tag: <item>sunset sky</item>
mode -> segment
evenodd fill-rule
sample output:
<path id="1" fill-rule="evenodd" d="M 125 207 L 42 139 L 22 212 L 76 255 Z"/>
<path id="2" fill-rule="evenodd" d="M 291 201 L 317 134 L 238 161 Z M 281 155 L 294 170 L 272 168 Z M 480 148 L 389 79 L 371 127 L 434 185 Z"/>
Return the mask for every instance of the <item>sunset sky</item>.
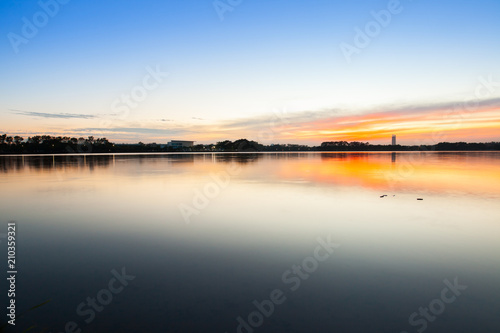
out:
<path id="1" fill-rule="evenodd" d="M 456 1 L 394 0 L 390 1 L 276 0 L 184 0 L 180 1 L 126 0 L 97 1 L 65 0 L 0 1 L 0 29 L 3 37 L 0 43 L 0 132 L 25 137 L 40 134 L 105 137 L 115 142 L 166 142 L 173 139 L 185 139 L 205 143 L 246 138 L 264 143 L 299 143 L 317 145 L 324 141 L 345 140 L 388 144 L 393 133 L 401 144 L 429 144 L 445 141 L 500 141 L 500 0 Z"/>

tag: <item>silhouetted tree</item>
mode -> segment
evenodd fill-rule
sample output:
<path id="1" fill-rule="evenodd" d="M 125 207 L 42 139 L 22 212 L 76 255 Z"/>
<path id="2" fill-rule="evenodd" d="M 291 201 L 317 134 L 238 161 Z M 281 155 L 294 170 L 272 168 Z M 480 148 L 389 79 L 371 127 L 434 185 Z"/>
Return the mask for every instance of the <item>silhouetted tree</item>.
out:
<path id="1" fill-rule="evenodd" d="M 226 141 L 218 142 L 217 141 L 216 148 L 217 150 L 222 151 L 231 151 L 233 148 L 232 142 L 228 140 L 224 140 Z"/>
<path id="2" fill-rule="evenodd" d="M 25 140 L 23 138 L 19 136 L 15 136 L 14 138 L 14 142 L 17 146 L 18 145 L 22 142 L 21 141 Z"/>

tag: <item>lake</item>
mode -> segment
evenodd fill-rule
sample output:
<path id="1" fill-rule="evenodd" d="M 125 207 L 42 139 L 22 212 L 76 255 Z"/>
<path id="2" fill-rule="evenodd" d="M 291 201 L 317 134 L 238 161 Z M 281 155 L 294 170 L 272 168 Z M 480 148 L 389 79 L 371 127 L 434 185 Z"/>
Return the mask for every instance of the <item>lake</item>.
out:
<path id="1" fill-rule="evenodd" d="M 16 315 L 45 301 L 51 301 L 16 318 L 16 328 L 8 327 L 5 332 L 21 332 L 34 325 L 30 332 L 424 332 L 500 332 L 500 152 L 402 152 L 333 153 L 257 153 L 0 156 L 0 196 L 3 269 L 7 272 L 7 222 L 16 222 Z M 4 281 L 1 286 L 4 300 L 9 286 Z"/>

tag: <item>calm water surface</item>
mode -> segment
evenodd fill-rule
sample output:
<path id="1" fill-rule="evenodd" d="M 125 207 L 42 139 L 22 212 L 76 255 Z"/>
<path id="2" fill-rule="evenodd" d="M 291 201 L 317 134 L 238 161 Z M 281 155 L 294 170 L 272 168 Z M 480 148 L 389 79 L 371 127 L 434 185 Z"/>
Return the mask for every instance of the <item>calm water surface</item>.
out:
<path id="1" fill-rule="evenodd" d="M 8 221 L 17 220 L 17 274 L 16 299 L 19 313 L 50 298 L 51 302 L 25 314 L 9 332 L 21 332 L 36 324 L 32 332 L 175 332 L 500 332 L 500 152 L 435 153 L 327 153 L 32 156 L 0 157 L 0 208 L 3 234 Z M 2 295 L 6 299 L 7 284 L 2 281 Z M 5 258 L 7 252 L 5 240 L 0 245 Z"/>

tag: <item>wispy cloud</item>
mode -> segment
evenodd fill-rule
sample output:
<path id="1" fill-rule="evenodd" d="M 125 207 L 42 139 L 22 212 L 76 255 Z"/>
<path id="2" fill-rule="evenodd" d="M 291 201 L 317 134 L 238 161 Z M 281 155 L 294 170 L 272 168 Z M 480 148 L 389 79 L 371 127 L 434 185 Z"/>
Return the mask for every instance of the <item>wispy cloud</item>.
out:
<path id="1" fill-rule="evenodd" d="M 483 140 L 495 137 L 490 134 L 500 128 L 500 97 L 471 103 L 458 102 L 426 103 L 410 105 L 397 105 L 375 108 L 370 112 L 354 115 L 327 118 L 305 122 L 294 128 L 289 128 L 288 133 L 284 134 L 284 138 L 298 138 L 314 140 L 385 140 L 392 134 L 401 135 L 405 138 L 414 140 L 416 139 L 427 142 L 446 139 L 453 140 Z"/>
<path id="2" fill-rule="evenodd" d="M 10 112 L 18 115 L 34 117 L 49 118 L 53 118 L 74 119 L 91 119 L 98 118 L 94 115 L 79 114 L 67 113 L 44 113 L 40 112 L 26 111 L 14 109 L 9 109 Z"/>
<path id="3" fill-rule="evenodd" d="M 69 129 L 68 131 L 72 132 L 85 133 L 129 133 L 140 134 L 161 135 L 169 135 L 189 133 L 189 131 L 181 129 L 172 129 L 150 128 L 126 127 L 115 127 L 111 128 L 79 128 Z"/>
<path id="4" fill-rule="evenodd" d="M 498 141 L 500 130 L 500 97 L 481 100 L 440 102 L 430 103 L 394 104 L 353 109 L 343 108 L 327 109 L 316 111 L 311 110 L 290 112 L 280 111 L 251 117 L 212 122 L 193 117 L 192 121 L 184 123 L 163 118 L 123 123 L 116 123 L 108 128 L 103 126 L 65 129 L 60 130 L 66 135 L 85 135 L 104 136 L 120 141 L 128 141 L 141 140 L 145 142 L 175 139 L 183 139 L 209 143 L 230 139 L 246 138 L 265 143 L 299 143 L 318 144 L 324 141 L 335 141 L 339 140 L 354 141 L 387 142 L 392 134 L 396 134 L 401 143 L 417 141 L 424 143 L 431 143 L 437 140 L 485 141 L 489 140 Z M 52 114 L 14 110 L 10 110 L 21 115 L 54 118 L 78 118 L 83 119 L 100 118 L 96 116 L 77 114 Z"/>
<path id="5" fill-rule="evenodd" d="M 271 136 L 273 142 L 293 142 L 298 141 L 310 143 L 333 140 L 347 140 L 378 141 L 387 139 L 392 134 L 397 134 L 408 140 L 418 138 L 426 142 L 436 140 L 433 136 L 437 133 L 441 133 L 443 139 L 486 140 L 495 136 L 490 134 L 500 129 L 500 97 L 482 100 L 472 100 L 468 103 L 457 101 L 405 104 L 396 104 L 368 107 L 361 109 L 344 109 L 340 108 L 317 111 L 312 111 L 272 113 L 249 118 L 229 120 L 213 124 L 201 125 L 192 125 L 189 129 L 196 129 L 197 140 L 218 140 L 222 139 L 246 137 L 253 139 L 258 139 L 261 132 L 267 133 L 267 137 Z"/>

